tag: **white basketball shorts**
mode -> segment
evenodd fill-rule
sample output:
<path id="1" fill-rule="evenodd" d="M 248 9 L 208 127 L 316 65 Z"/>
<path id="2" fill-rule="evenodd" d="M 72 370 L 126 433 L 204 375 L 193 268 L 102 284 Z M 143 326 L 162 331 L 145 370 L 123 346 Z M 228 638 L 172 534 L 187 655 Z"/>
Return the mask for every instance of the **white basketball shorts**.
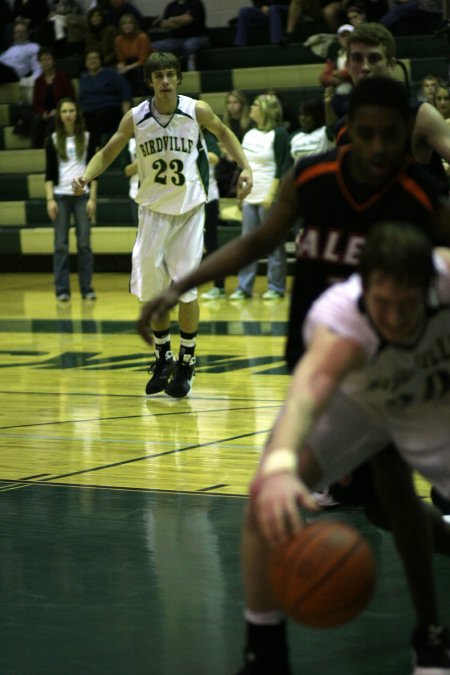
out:
<path id="1" fill-rule="evenodd" d="M 182 277 L 199 265 L 203 255 L 204 213 L 203 204 L 182 215 L 172 215 L 155 212 L 143 206 L 139 206 L 139 223 L 137 235 L 132 254 L 132 267 L 130 287 L 130 291 L 142 301 L 146 301 L 169 286 L 172 282 Z M 179 297 L 181 302 L 190 302 L 196 299 L 198 289 L 194 288 Z"/>

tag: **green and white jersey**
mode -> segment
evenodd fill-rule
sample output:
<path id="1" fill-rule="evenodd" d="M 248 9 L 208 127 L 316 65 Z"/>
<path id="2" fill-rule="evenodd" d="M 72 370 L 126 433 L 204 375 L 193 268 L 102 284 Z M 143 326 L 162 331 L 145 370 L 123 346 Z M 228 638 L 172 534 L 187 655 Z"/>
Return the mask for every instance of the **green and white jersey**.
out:
<path id="1" fill-rule="evenodd" d="M 197 101 L 189 97 L 178 95 L 176 111 L 171 115 L 162 115 L 156 111 L 151 99 L 144 101 L 132 109 L 136 143 L 136 151 L 140 184 L 136 199 L 137 203 L 157 212 L 176 215 L 186 213 L 207 200 L 209 167 L 205 141 L 196 117 L 195 108 Z"/>

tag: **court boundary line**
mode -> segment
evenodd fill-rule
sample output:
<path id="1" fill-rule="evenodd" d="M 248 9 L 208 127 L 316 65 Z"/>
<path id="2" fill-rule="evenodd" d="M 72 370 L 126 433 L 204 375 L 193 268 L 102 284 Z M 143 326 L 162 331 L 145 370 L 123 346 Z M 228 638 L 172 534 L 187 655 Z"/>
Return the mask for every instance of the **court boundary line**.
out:
<path id="1" fill-rule="evenodd" d="M 206 496 L 248 499 L 248 494 L 234 493 L 213 493 L 205 492 L 204 489 L 194 490 L 174 490 L 158 488 L 128 487 L 118 486 L 92 485 L 88 485 L 80 483 L 74 483 L 35 481 L 24 479 L 7 480 L 0 477 L 0 483 L 4 481 L 9 486 L 4 486 L 0 485 L 0 493 L 22 488 L 35 486 L 38 487 L 55 487 L 85 489 L 125 491 L 151 493 L 183 494 Z"/>

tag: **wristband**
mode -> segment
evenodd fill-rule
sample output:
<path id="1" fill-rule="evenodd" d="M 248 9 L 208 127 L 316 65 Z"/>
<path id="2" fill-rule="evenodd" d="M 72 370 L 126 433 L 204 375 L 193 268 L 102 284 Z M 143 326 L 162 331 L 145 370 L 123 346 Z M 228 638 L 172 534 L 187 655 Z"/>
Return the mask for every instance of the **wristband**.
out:
<path id="1" fill-rule="evenodd" d="M 278 473 L 285 472 L 283 471 L 295 472 L 297 467 L 297 457 L 292 451 L 287 448 L 280 448 L 269 453 L 262 466 L 261 471 L 262 476 L 266 477 Z"/>

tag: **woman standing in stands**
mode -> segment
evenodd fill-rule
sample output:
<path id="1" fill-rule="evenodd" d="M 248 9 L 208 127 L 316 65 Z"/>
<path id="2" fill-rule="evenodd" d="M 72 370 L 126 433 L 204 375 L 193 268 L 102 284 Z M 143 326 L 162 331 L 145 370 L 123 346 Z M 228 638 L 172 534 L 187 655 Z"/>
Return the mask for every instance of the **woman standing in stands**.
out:
<path id="1" fill-rule="evenodd" d="M 250 109 L 250 117 L 257 126 L 246 133 L 242 141 L 242 147 L 253 173 L 253 190 L 244 200 L 242 208 L 242 234 L 246 234 L 256 229 L 262 224 L 275 197 L 280 180 L 290 164 L 290 153 L 289 134 L 283 123 L 281 104 L 277 97 L 271 94 L 263 94 L 256 98 Z M 273 300 L 284 296 L 286 280 L 286 254 L 284 241 L 268 255 L 267 266 L 268 288 L 261 297 L 266 300 Z M 233 300 L 241 300 L 251 297 L 258 265 L 256 261 L 240 271 L 238 275 L 239 285 L 235 292 L 229 297 Z"/>
<path id="2" fill-rule="evenodd" d="M 101 8 L 97 6 L 90 9 L 87 14 L 87 21 L 85 39 L 85 53 L 92 51 L 96 51 L 100 53 L 102 62 L 105 66 L 110 66 L 116 63 L 115 43 L 115 39 L 117 32 L 115 27 L 105 23 L 105 15 Z"/>
<path id="3" fill-rule="evenodd" d="M 126 13 L 121 18 L 119 22 L 119 34 L 115 39 L 115 47 L 117 64 L 117 68 L 120 73 L 125 76 L 129 83 L 133 96 L 144 96 L 149 93 L 145 84 L 143 74 L 143 67 L 147 59 L 153 50 L 149 37 L 145 31 L 141 30 L 134 15 Z"/>
<path id="4" fill-rule="evenodd" d="M 250 117 L 248 101 L 245 93 L 239 90 L 231 90 L 226 97 L 225 108 L 222 118 L 225 125 L 230 128 L 237 137 L 240 142 L 252 124 Z M 236 187 L 237 179 L 240 171 L 235 162 L 222 150 L 222 155 L 216 167 L 216 177 L 219 189 L 219 193 L 221 197 L 236 197 Z"/>
<path id="5" fill-rule="evenodd" d="M 88 162 L 95 153 L 95 147 L 92 142 L 90 134 L 86 132 L 82 114 L 77 104 L 72 99 L 66 98 L 59 101 L 55 117 L 55 132 L 47 138 L 45 145 L 46 153 L 46 186 L 47 212 L 54 225 L 54 274 L 55 290 L 58 301 L 65 303 L 70 302 L 70 278 L 69 233 L 71 214 L 75 221 L 78 258 L 78 274 L 80 291 L 83 298 L 89 300 L 96 300 L 96 295 L 92 287 L 93 259 L 90 241 L 90 222 L 95 216 L 97 184 L 94 180 L 83 196 L 75 197 L 72 190 L 72 180 L 83 173 Z"/>

